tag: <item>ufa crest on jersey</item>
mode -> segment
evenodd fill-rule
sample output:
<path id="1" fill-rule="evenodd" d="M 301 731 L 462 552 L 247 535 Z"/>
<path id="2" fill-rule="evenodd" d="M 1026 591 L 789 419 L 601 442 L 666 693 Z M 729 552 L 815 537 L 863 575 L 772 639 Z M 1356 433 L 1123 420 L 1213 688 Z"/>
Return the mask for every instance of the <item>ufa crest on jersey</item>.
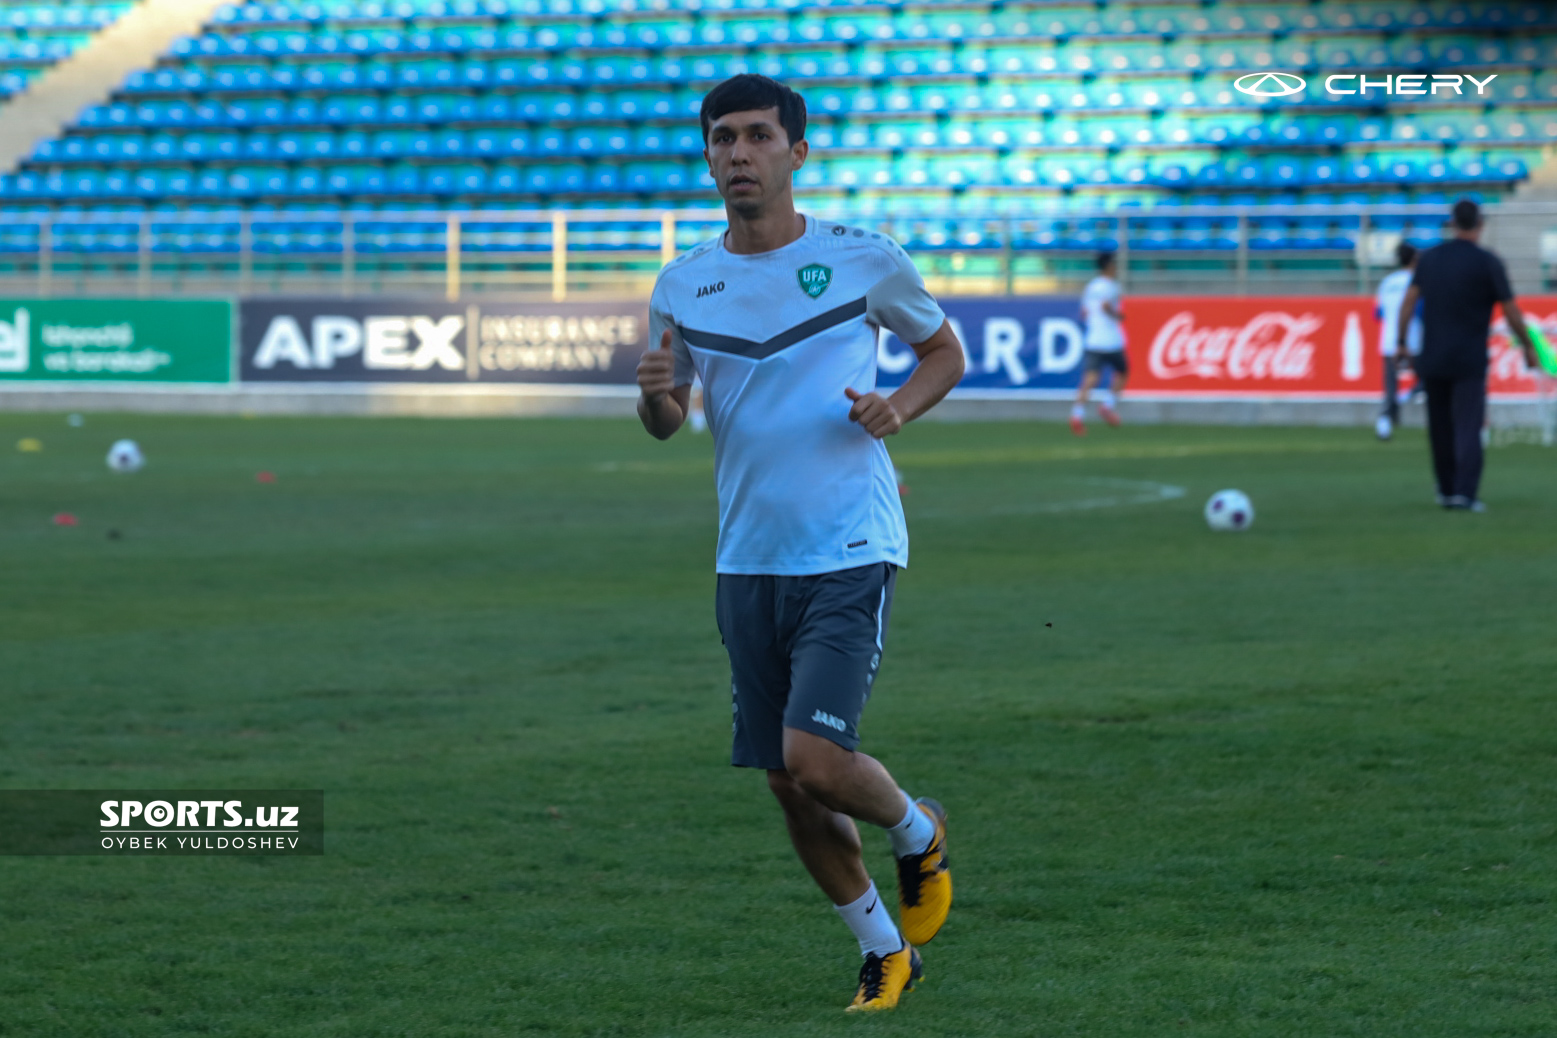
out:
<path id="1" fill-rule="evenodd" d="M 801 289 L 812 298 L 817 298 L 827 290 L 832 280 L 832 269 L 824 265 L 813 263 L 797 270 L 797 276 Z"/>

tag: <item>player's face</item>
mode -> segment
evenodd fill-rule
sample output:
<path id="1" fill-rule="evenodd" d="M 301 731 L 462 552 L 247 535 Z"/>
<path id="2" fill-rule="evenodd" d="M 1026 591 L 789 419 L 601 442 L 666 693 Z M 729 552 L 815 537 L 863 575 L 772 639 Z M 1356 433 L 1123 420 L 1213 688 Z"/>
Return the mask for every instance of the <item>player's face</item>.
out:
<path id="1" fill-rule="evenodd" d="M 719 118 L 710 127 L 704 155 L 721 196 L 730 207 L 745 213 L 759 213 L 769 201 L 790 194 L 793 174 L 803 165 L 808 151 L 808 144 L 803 140 L 791 145 L 780 122 L 777 108 L 729 113 Z"/>

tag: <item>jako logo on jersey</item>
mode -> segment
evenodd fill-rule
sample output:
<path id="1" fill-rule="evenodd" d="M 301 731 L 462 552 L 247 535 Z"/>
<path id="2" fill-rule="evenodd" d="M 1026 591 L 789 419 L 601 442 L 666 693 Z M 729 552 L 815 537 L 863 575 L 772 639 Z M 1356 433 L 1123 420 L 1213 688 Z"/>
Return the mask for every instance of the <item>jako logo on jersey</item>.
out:
<path id="1" fill-rule="evenodd" d="M 825 292 L 830 285 L 832 274 L 831 268 L 820 264 L 810 264 L 797 270 L 797 277 L 801 288 L 813 299 L 818 297 Z"/>
<path id="2" fill-rule="evenodd" d="M 811 721 L 824 725 L 841 732 L 845 730 L 847 726 L 845 721 L 835 716 L 817 709 L 813 714 Z"/>
<path id="3" fill-rule="evenodd" d="M 700 298 L 724 291 L 725 287 L 725 283 L 722 281 L 716 283 L 699 287 L 696 298 Z"/>

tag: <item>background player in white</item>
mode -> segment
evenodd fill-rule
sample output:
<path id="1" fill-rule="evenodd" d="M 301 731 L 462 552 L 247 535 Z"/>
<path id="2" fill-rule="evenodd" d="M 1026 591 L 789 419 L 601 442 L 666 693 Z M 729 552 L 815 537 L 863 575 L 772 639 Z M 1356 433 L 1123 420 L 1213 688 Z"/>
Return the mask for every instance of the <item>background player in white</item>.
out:
<path id="1" fill-rule="evenodd" d="M 943 811 L 932 801 L 911 799 L 876 760 L 857 751 L 857 724 L 878 670 L 897 569 L 907 562 L 907 537 L 891 461 L 881 441 L 940 401 L 964 372 L 961 345 L 903 250 L 881 234 L 802 216 L 794 207 L 792 177 L 807 159 L 804 103 L 797 93 L 766 77 L 742 74 L 715 87 L 703 101 L 704 154 L 728 214 L 728 232 L 668 264 L 658 278 L 650 308 L 653 348 L 638 365 L 639 415 L 650 434 L 667 439 L 684 423 L 694 374 L 701 377 L 715 452 L 720 518 L 716 615 L 731 661 L 735 716 L 732 764 L 765 769 L 798 856 L 855 934 L 865 959 L 851 1010 L 891 1009 L 920 972 L 917 949 L 941 928 L 951 901 Z M 901 931 L 894 925 L 864 865 L 856 819 L 887 829 L 898 866 Z M 920 363 L 906 383 L 887 397 L 875 391 L 877 334 L 885 326 L 914 347 Z"/>
<path id="2" fill-rule="evenodd" d="M 1409 365 L 1409 358 L 1403 360 L 1397 356 L 1398 318 L 1402 302 L 1412 281 L 1417 252 L 1416 247 L 1402 241 L 1395 250 L 1399 268 L 1381 280 L 1376 297 L 1376 316 L 1381 323 L 1379 349 L 1384 361 L 1383 407 L 1376 424 L 1376 432 L 1381 441 L 1390 439 L 1399 420 L 1399 376 Z M 1419 304 L 1407 330 L 1406 340 L 1410 358 L 1419 355 L 1422 347 L 1422 325 Z M 1413 392 L 1420 391 L 1421 384 L 1418 379 Z"/>
<path id="3" fill-rule="evenodd" d="M 1085 410 L 1090 391 L 1098 385 L 1105 370 L 1113 372 L 1110 384 L 1099 390 L 1098 414 L 1111 426 L 1118 426 L 1121 421 L 1115 406 L 1123 391 L 1128 374 L 1128 363 L 1125 351 L 1126 342 L 1123 328 L 1122 293 L 1115 276 L 1117 259 L 1113 252 L 1105 252 L 1097 257 L 1098 274 L 1086 285 L 1081 297 L 1081 308 L 1085 326 L 1083 375 L 1070 418 L 1071 429 L 1077 435 L 1085 435 Z"/>

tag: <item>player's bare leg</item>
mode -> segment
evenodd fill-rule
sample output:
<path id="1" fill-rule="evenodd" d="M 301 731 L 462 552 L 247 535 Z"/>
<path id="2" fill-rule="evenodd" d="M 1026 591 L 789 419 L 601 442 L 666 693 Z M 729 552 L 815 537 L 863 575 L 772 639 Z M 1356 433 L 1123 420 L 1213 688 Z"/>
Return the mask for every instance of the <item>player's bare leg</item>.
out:
<path id="1" fill-rule="evenodd" d="M 791 840 L 800 859 L 819 887 L 838 905 L 846 905 L 859 899 L 870 888 L 871 880 L 863 864 L 861 839 L 853 819 L 826 806 L 806 792 L 788 771 L 774 770 L 767 773 L 769 786 L 782 808 Z"/>
<path id="2" fill-rule="evenodd" d="M 785 728 L 783 748 L 787 773 L 811 797 L 833 810 L 865 822 L 886 828 L 895 825 L 903 816 L 902 792 L 887 770 L 875 759 L 863 753 L 845 748 L 823 737 L 793 728 Z"/>
<path id="3" fill-rule="evenodd" d="M 861 840 L 853 817 L 835 811 L 810 795 L 787 770 L 769 770 L 768 784 L 783 809 L 790 838 L 804 866 L 857 937 L 864 958 L 854 999 L 848 1007 L 850 1013 L 892 1009 L 923 974 L 918 952 L 905 940 L 879 896 L 863 864 Z"/>
<path id="4" fill-rule="evenodd" d="M 1095 368 L 1084 372 L 1071 413 L 1069 422 L 1072 432 L 1079 436 L 1086 433 L 1084 422 L 1085 409 L 1091 390 L 1096 386 L 1100 379 L 1100 373 Z"/>
<path id="5" fill-rule="evenodd" d="M 1117 404 L 1122 398 L 1126 381 L 1126 376 L 1116 370 L 1111 377 L 1109 391 L 1100 398 L 1098 407 L 1100 416 L 1111 426 L 1117 427 L 1122 424 L 1121 419 L 1117 411 Z"/>
<path id="6" fill-rule="evenodd" d="M 911 801 L 880 762 L 866 754 L 843 747 L 823 737 L 786 727 L 784 733 L 785 774 L 796 789 L 830 812 L 886 828 L 893 841 L 899 876 L 899 904 L 904 936 L 913 944 L 925 944 L 939 931 L 949 911 L 952 889 L 946 853 L 945 811 L 932 800 Z M 848 903 L 837 898 L 869 887 L 848 884 L 849 874 L 832 858 L 821 863 L 829 869 L 825 878 L 812 868 L 805 849 L 797 843 L 797 850 L 818 882 L 840 907 Z M 837 839 L 832 832 L 816 832 L 822 839 Z M 853 854 L 858 855 L 858 833 L 854 832 Z M 786 818 L 792 818 L 784 794 L 779 799 L 786 804 Z M 869 884 L 862 862 L 860 877 Z M 791 820 L 792 839 L 796 831 Z M 828 883 L 839 885 L 830 891 Z"/>

